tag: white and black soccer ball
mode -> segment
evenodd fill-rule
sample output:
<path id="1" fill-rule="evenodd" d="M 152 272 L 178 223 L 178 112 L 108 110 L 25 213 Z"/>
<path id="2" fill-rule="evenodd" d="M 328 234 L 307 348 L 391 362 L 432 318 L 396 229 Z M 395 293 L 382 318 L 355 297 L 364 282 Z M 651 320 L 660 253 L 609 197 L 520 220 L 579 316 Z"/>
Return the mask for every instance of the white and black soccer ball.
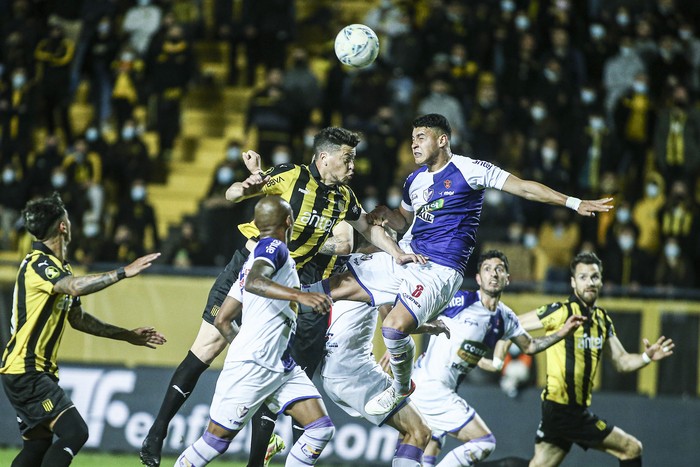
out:
<path id="1" fill-rule="evenodd" d="M 379 42 L 376 33 L 368 26 L 361 24 L 352 24 L 343 28 L 336 37 L 334 47 L 336 55 L 340 62 L 346 65 L 356 68 L 360 68 L 368 66 L 377 58 L 379 51 Z"/>

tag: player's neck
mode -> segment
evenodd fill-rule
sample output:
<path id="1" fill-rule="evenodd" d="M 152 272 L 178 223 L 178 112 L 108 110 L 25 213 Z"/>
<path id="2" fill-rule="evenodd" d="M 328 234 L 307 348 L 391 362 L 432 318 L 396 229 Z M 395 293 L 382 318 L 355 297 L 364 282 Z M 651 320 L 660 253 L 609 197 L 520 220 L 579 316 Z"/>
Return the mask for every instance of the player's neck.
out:
<path id="1" fill-rule="evenodd" d="M 52 252 L 59 260 L 64 261 L 66 254 L 67 246 L 62 236 L 57 236 L 42 242 L 45 246 L 51 250 Z"/>
<path id="2" fill-rule="evenodd" d="M 480 289 L 480 298 L 482 303 L 484 307 L 491 311 L 495 311 L 497 307 L 500 300 L 500 294 L 491 295 L 484 291 Z"/>
<path id="3" fill-rule="evenodd" d="M 434 160 L 430 161 L 426 164 L 429 172 L 435 172 L 440 170 L 449 163 L 452 157 L 451 149 L 447 148 L 448 149 L 441 150 L 435 158 Z"/>

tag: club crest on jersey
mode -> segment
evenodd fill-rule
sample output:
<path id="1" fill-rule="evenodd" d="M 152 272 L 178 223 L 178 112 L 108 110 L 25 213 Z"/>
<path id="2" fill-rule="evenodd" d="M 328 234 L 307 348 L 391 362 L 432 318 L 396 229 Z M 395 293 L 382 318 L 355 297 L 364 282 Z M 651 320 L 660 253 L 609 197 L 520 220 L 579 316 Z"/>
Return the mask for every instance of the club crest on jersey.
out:
<path id="1" fill-rule="evenodd" d="M 55 267 L 54 266 L 50 266 L 45 269 L 45 273 L 46 277 L 50 280 L 54 279 L 60 275 L 60 274 L 59 270 Z"/>
<path id="2" fill-rule="evenodd" d="M 345 209 L 346 205 L 346 204 L 345 200 L 341 199 L 339 200 L 338 201 L 338 207 L 340 211 L 343 211 Z"/>
<path id="3" fill-rule="evenodd" d="M 243 405 L 239 405 L 236 410 L 236 412 L 239 418 L 244 418 L 249 411 L 249 408 Z"/>
<path id="4" fill-rule="evenodd" d="M 423 191 L 423 197 L 426 202 L 430 200 L 434 192 L 433 187 L 431 186 Z"/>
<path id="5" fill-rule="evenodd" d="M 445 179 L 447 180 L 444 180 L 443 184 L 445 188 L 446 189 L 447 189 L 451 188 L 452 184 L 452 181 L 449 179 Z"/>

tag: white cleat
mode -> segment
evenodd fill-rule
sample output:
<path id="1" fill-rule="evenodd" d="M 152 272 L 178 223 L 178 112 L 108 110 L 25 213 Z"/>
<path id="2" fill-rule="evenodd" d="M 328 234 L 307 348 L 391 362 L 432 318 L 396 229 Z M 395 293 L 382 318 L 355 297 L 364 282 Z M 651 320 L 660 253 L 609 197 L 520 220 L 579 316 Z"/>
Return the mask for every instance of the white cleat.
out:
<path id="1" fill-rule="evenodd" d="M 365 411 L 370 415 L 376 416 L 388 414 L 395 409 L 407 398 L 413 393 L 416 387 L 415 383 L 411 380 L 411 386 L 408 392 L 404 394 L 397 394 L 393 386 L 390 387 L 368 401 L 365 406 Z"/>

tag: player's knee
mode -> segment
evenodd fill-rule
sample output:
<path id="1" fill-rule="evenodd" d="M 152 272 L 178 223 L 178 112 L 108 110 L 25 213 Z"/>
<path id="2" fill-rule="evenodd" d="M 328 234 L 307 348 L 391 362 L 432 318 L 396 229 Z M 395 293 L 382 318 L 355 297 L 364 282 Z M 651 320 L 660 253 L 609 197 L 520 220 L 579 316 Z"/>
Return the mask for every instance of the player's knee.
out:
<path id="1" fill-rule="evenodd" d="M 410 436 L 414 438 L 416 445 L 424 449 L 426 448 L 431 439 L 431 431 L 429 427 L 424 423 L 417 423 L 411 427 Z"/>
<path id="2" fill-rule="evenodd" d="M 324 416 L 308 425 L 304 427 L 305 434 L 314 439 L 327 443 L 332 439 L 335 433 L 335 427 L 331 420 L 328 416 Z"/>
<path id="3" fill-rule="evenodd" d="M 481 452 L 478 460 L 482 460 L 489 456 L 495 450 L 496 446 L 496 439 L 493 433 L 489 433 L 489 434 L 476 440 L 478 443 Z"/>

